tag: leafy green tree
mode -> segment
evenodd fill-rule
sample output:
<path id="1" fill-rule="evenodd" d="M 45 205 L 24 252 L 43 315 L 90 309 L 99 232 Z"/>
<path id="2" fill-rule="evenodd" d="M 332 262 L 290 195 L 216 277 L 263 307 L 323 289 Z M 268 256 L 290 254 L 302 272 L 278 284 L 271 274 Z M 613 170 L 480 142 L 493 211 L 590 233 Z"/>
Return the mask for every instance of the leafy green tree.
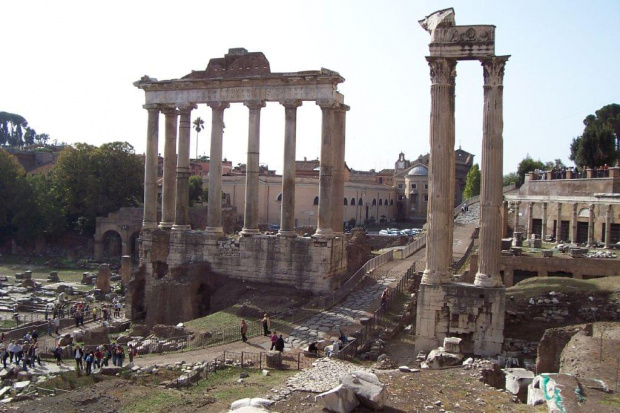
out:
<path id="1" fill-rule="evenodd" d="M 519 178 L 516 172 L 512 172 L 503 176 L 503 186 L 505 186 L 510 185 L 514 183 L 515 184 L 517 183 Z"/>
<path id="2" fill-rule="evenodd" d="M 143 167 L 142 160 L 135 155 L 133 146 L 125 142 L 114 142 L 105 144 L 98 148 L 81 142 L 72 147 L 66 147 L 58 157 L 53 176 L 53 186 L 65 211 L 69 225 L 82 231 L 88 233 L 94 232 L 96 217 L 105 215 L 124 206 L 136 206 L 140 203 L 143 192 Z"/>
<path id="3" fill-rule="evenodd" d="M 28 126 L 28 122 L 21 115 L 5 112 L 0 112 L 0 145 L 6 145 L 18 147 L 23 146 L 23 138 L 24 132 Z"/>
<path id="4" fill-rule="evenodd" d="M 595 112 L 597 115 L 588 115 L 584 120 L 585 127 L 582 135 L 573 139 L 570 148 L 571 153 L 570 158 L 579 167 L 599 167 L 605 165 L 615 165 L 619 155 L 618 146 L 620 142 L 620 105 L 612 104 L 604 107 Z"/>
<path id="5" fill-rule="evenodd" d="M 519 163 L 517 170 L 518 180 L 517 185 L 522 185 L 525 180 L 525 175 L 529 172 L 539 169 L 544 170 L 548 166 L 540 160 L 534 161 L 528 153 L 525 158 Z"/>
<path id="6" fill-rule="evenodd" d="M 15 157 L 4 150 L 0 148 L 0 238 L 4 240 L 11 237 L 15 230 L 12 224 L 15 210 L 17 206 L 17 200 L 25 173 L 24 169 L 19 163 Z"/>
<path id="7" fill-rule="evenodd" d="M 200 201 L 203 194 L 203 182 L 202 177 L 195 175 L 189 177 L 189 206 L 193 206 L 195 202 Z"/>
<path id="8" fill-rule="evenodd" d="M 480 170 L 478 164 L 474 164 L 467 174 L 465 188 L 463 192 L 463 199 L 468 199 L 472 197 L 480 194 L 480 190 L 481 178 Z"/>

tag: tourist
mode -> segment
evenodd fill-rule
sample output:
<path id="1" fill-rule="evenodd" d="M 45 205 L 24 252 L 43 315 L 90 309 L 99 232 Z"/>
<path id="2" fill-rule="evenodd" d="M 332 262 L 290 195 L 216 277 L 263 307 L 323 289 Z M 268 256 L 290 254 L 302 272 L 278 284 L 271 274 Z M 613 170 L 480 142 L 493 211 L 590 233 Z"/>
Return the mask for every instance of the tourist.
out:
<path id="1" fill-rule="evenodd" d="M 389 288 L 385 288 L 381 296 L 381 309 L 385 311 L 387 306 L 387 303 L 390 297 L 390 293 Z"/>
<path id="2" fill-rule="evenodd" d="M 60 325 L 60 321 L 58 317 L 59 316 L 56 316 L 53 321 L 56 335 L 60 335 L 59 330 Z"/>
<path id="3" fill-rule="evenodd" d="M 22 366 L 22 370 L 27 372 L 29 368 L 27 368 L 30 363 L 30 345 L 28 341 L 25 341 L 23 346 L 22 349 L 22 359 L 23 363 Z"/>
<path id="4" fill-rule="evenodd" d="M 96 368 L 101 368 L 101 361 L 103 357 L 103 354 L 99 346 L 98 345 L 94 353 L 94 359 L 93 361 Z"/>
<path id="5" fill-rule="evenodd" d="M 26 333 L 23 338 L 25 342 L 27 342 L 31 341 L 32 338 L 30 332 L 26 332 Z"/>
<path id="6" fill-rule="evenodd" d="M 84 355 L 84 353 L 78 344 L 75 349 L 74 352 L 74 357 L 76 364 L 76 371 L 79 375 L 80 370 L 83 370 L 83 362 L 82 362 Z"/>
<path id="7" fill-rule="evenodd" d="M 240 330 L 243 343 L 247 341 L 247 334 L 248 328 L 247 324 L 245 320 L 242 320 L 241 322 L 241 326 Z"/>
<path id="8" fill-rule="evenodd" d="M 60 366 L 62 362 L 62 358 L 63 350 L 58 344 L 54 352 L 54 355 L 56 359 L 57 365 Z"/>
<path id="9" fill-rule="evenodd" d="M 3 345 L 0 348 L 0 357 L 2 358 L 2 362 L 5 369 L 7 366 L 7 360 L 9 356 L 9 353 L 7 348 Z"/>
<path id="10" fill-rule="evenodd" d="M 31 365 L 33 369 L 35 366 L 35 362 L 37 362 L 41 367 L 40 349 L 38 343 L 39 342 L 34 342 L 32 346 L 31 347 Z"/>
<path id="11" fill-rule="evenodd" d="M 318 355 L 318 349 L 317 344 L 314 340 L 313 342 L 311 342 L 308 348 L 308 352 L 313 353 Z"/>
<path id="12" fill-rule="evenodd" d="M 11 341 L 8 346 L 7 349 L 9 353 L 10 361 L 10 363 L 13 363 L 13 359 L 15 355 L 15 341 Z"/>
<path id="13" fill-rule="evenodd" d="M 102 364 L 103 366 L 107 366 L 109 365 L 108 362 L 111 357 L 111 352 L 108 346 L 106 344 L 104 347 L 103 356 L 103 360 Z"/>
<path id="14" fill-rule="evenodd" d="M 264 314 L 264 316 L 262 320 L 262 324 L 264 332 L 264 336 L 269 336 L 270 334 L 270 320 L 268 314 Z"/>
<path id="15" fill-rule="evenodd" d="M 348 342 L 348 338 L 346 334 L 341 330 L 340 333 L 339 340 L 343 345 L 347 343 Z"/>
<path id="16" fill-rule="evenodd" d="M 95 307 L 94 306 L 92 310 L 93 322 L 96 322 L 97 320 L 97 308 Z"/>
<path id="17" fill-rule="evenodd" d="M 18 366 L 23 356 L 22 345 L 18 342 L 16 342 L 14 347 L 15 355 L 15 364 Z"/>
<path id="18" fill-rule="evenodd" d="M 31 332 L 31 337 L 34 342 L 37 342 L 38 338 L 38 334 L 36 330 L 33 329 L 32 334 Z"/>
<path id="19" fill-rule="evenodd" d="M 117 344 L 115 343 L 114 342 L 111 346 L 111 351 L 110 349 L 112 360 L 113 365 L 115 366 L 117 365 L 118 357 L 117 348 Z"/>
<path id="20" fill-rule="evenodd" d="M 115 364 L 119 367 L 122 367 L 125 356 L 125 353 L 123 348 L 122 345 L 118 345 L 116 350 L 117 360 L 117 364 Z"/>
<path id="21" fill-rule="evenodd" d="M 135 350 L 132 344 L 129 344 L 128 347 L 128 354 L 129 362 L 132 363 L 135 354 L 134 353 Z"/>
<path id="22" fill-rule="evenodd" d="M 278 337 L 275 330 L 274 332 L 273 330 L 273 334 L 271 336 L 271 344 L 270 351 L 271 351 L 275 348 Z"/>
<path id="23" fill-rule="evenodd" d="M 91 352 L 87 354 L 85 358 L 86 366 L 86 375 L 90 375 L 92 370 L 92 366 L 94 358 L 94 354 L 91 350 Z"/>
<path id="24" fill-rule="evenodd" d="M 328 350 L 327 353 L 328 357 L 337 357 L 339 352 L 339 341 L 335 340 L 333 340 L 331 346 L 328 346 Z"/>
<path id="25" fill-rule="evenodd" d="M 283 352 L 284 350 L 284 346 L 285 346 L 283 338 L 281 334 L 277 340 L 276 339 L 275 349 L 276 351 Z"/>
<path id="26" fill-rule="evenodd" d="M 77 309 L 73 314 L 74 316 L 75 324 L 76 328 L 79 327 L 80 321 L 80 313 Z"/>

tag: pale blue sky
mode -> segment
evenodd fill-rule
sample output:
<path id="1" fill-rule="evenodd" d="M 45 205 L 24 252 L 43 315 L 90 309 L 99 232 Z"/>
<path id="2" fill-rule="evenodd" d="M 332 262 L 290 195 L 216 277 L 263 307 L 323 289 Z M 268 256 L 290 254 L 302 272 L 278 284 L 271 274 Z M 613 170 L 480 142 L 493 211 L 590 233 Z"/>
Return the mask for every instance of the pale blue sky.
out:
<path id="1" fill-rule="evenodd" d="M 39 133 L 46 132 L 59 141 L 99 144 L 115 140 L 129 141 L 140 153 L 145 150 L 146 112 L 142 107 L 145 95 L 131 84 L 145 74 L 162 80 L 181 77 L 193 70 L 204 70 L 210 58 L 221 57 L 232 47 L 264 52 L 274 73 L 328 68 L 339 72 L 347 81 L 339 87 L 351 109 L 347 116 L 346 162 L 356 170 L 392 168 L 401 150 L 412 160 L 429 151 L 430 78 L 427 62 L 429 35 L 416 22 L 436 10 L 454 6 L 457 25 L 496 24 L 496 55 L 512 55 L 506 66 L 504 82 L 504 173 L 515 171 L 519 161 L 529 153 L 536 160 L 568 159 L 571 138 L 582 134 L 584 117 L 607 104 L 620 102 L 620 1 L 347 1 L 105 1 L 25 1 L 0 3 L 0 37 L 5 45 L 0 73 L 0 110 L 22 114 Z M 482 124 L 482 68 L 478 62 L 460 62 L 457 67 L 456 106 L 456 143 L 480 159 Z M 284 109 L 272 102 L 261 113 L 261 162 L 281 172 L 284 128 Z M 248 109 L 237 103 L 225 112 L 224 156 L 236 163 L 246 163 Z M 320 109 L 308 101 L 299 109 L 297 159 L 319 157 Z M 201 116 L 209 127 L 200 134 L 199 154 L 209 154 L 210 109 L 203 105 L 192 116 Z M 191 155 L 195 156 L 196 134 L 192 132 Z"/>

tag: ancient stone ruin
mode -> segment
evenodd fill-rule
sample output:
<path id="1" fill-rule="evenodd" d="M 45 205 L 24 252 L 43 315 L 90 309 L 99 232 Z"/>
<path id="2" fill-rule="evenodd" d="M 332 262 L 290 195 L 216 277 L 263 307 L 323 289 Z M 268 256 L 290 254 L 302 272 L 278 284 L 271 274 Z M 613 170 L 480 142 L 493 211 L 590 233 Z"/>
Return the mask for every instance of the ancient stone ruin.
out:
<path id="1" fill-rule="evenodd" d="M 495 56 L 495 25 L 477 25 L 457 26 L 454 19 L 454 10 L 450 8 L 433 13 L 420 22 L 421 26 L 431 34 L 429 63 L 431 78 L 431 111 L 430 140 L 428 232 L 426 254 L 426 266 L 418 296 L 416 335 L 416 351 L 428 351 L 439 346 L 446 336 L 462 338 L 462 352 L 485 356 L 500 354 L 503 340 L 505 293 L 500 273 L 502 224 L 501 217 L 502 197 L 503 117 L 503 81 L 504 67 L 509 56 Z M 479 267 L 474 284 L 452 283 L 453 229 L 454 224 L 452 184 L 454 180 L 455 112 L 455 87 L 456 67 L 458 60 L 477 60 L 482 63 L 484 78 L 484 105 L 480 203 L 481 207 L 480 228 Z"/>
<path id="2" fill-rule="evenodd" d="M 264 53 L 232 48 L 223 58 L 211 59 L 205 70 L 193 71 L 182 78 L 162 81 L 145 76 L 133 85 L 145 91 L 145 108 L 148 112 L 147 143 L 145 166 L 144 217 L 140 239 L 140 271 L 130 284 L 133 318 L 144 318 L 147 324 L 173 323 L 201 316 L 213 288 L 212 276 L 217 274 L 245 280 L 282 284 L 315 292 L 327 291 L 338 284 L 346 269 L 346 243 L 342 232 L 344 181 L 345 115 L 348 108 L 336 87 L 345 80 L 336 72 L 326 69 L 299 72 L 273 73 Z M 313 237 L 298 237 L 294 230 L 296 119 L 297 108 L 305 101 L 315 102 L 322 112 L 322 121 L 318 216 L 317 231 Z M 238 242 L 228 239 L 222 228 L 222 156 L 224 112 L 233 103 L 241 103 L 249 108 L 249 126 L 244 223 Z M 280 230 L 277 235 L 262 235 L 258 226 L 258 203 L 260 132 L 260 112 L 267 102 L 275 102 L 284 106 L 286 123 L 284 129 L 284 158 Z M 188 191 L 191 111 L 198 104 L 207 104 L 212 110 L 208 211 L 206 228 L 191 232 L 188 219 Z M 160 112 L 165 115 L 165 141 L 161 222 L 158 220 L 157 166 Z"/>

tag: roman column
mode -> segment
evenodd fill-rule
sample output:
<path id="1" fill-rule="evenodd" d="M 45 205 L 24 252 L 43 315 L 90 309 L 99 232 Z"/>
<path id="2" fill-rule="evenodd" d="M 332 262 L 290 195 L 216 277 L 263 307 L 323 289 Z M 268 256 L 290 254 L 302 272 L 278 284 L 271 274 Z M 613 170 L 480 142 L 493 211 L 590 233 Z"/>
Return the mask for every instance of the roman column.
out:
<path id="1" fill-rule="evenodd" d="M 482 61 L 484 76 L 484 99 L 481 184 L 480 209 L 481 207 L 480 227 L 479 269 L 474 282 L 475 286 L 486 287 L 502 287 L 502 281 L 500 273 L 501 259 L 501 243 L 502 233 L 501 210 L 503 198 L 503 178 L 503 83 L 504 69 L 508 56 L 503 56 L 486 59 Z"/>
<path id="2" fill-rule="evenodd" d="M 587 247 L 591 247 L 593 243 L 594 225 L 594 204 L 590 204 L 589 207 L 588 229 L 587 240 Z"/>
<path id="3" fill-rule="evenodd" d="M 541 240 L 544 241 L 547 235 L 547 213 L 548 205 L 545 201 L 542 206 L 543 208 L 542 223 L 541 236 Z"/>
<path id="4" fill-rule="evenodd" d="M 526 230 L 527 236 L 528 239 L 532 239 L 533 229 L 533 209 L 534 203 L 532 202 L 528 202 L 527 226 Z"/>
<path id="5" fill-rule="evenodd" d="M 557 210 L 556 231 L 556 235 L 555 233 L 556 240 L 556 244 L 559 244 L 561 241 L 561 217 L 562 205 L 561 203 L 557 203 Z"/>
<path id="6" fill-rule="evenodd" d="M 514 201 L 513 204 L 515 213 L 514 218 L 514 224 L 513 233 L 520 231 L 518 230 L 519 222 L 519 217 L 520 201 Z"/>
<path id="7" fill-rule="evenodd" d="M 223 121 L 224 110 L 230 106 L 228 102 L 208 102 L 207 104 L 212 110 L 211 142 L 210 147 L 209 176 L 208 204 L 207 225 L 205 231 L 217 237 L 223 234 L 221 215 L 222 210 L 221 203 L 222 163 L 222 146 L 224 122 Z"/>
<path id="8" fill-rule="evenodd" d="M 190 138 L 191 116 L 192 109 L 196 108 L 196 105 L 190 103 L 179 105 L 179 111 L 180 113 L 179 126 L 178 154 L 177 165 L 176 197 L 175 222 L 172 229 L 181 231 L 191 229 L 189 219 L 189 187 L 190 165 Z"/>
<path id="9" fill-rule="evenodd" d="M 142 230 L 152 230 L 157 228 L 158 193 L 157 189 L 158 167 L 158 138 L 159 116 L 159 105 L 143 105 L 148 112 L 147 135 L 147 141 L 145 157 L 144 192 L 144 208 Z"/>
<path id="10" fill-rule="evenodd" d="M 280 229 L 277 236 L 292 237 L 296 237 L 296 233 L 294 229 L 295 205 L 295 188 L 296 166 L 295 160 L 296 152 L 296 130 L 297 108 L 303 104 L 298 100 L 282 101 L 281 103 L 285 109 L 285 128 L 284 151 L 283 167 L 282 186 L 281 217 Z"/>
<path id="11" fill-rule="evenodd" d="M 571 242 L 574 244 L 578 243 L 577 242 L 577 210 L 578 204 L 573 202 L 572 207 L 573 209 L 572 213 L 571 222 Z"/>
<path id="12" fill-rule="evenodd" d="M 606 211 L 605 224 L 606 231 L 605 232 L 605 248 L 608 249 L 610 248 L 611 241 L 611 229 L 612 209 L 612 205 L 608 203 Z"/>
<path id="13" fill-rule="evenodd" d="M 332 228 L 332 210 L 333 206 L 332 202 L 333 172 L 333 154 L 334 146 L 333 142 L 334 134 L 334 110 L 336 103 L 331 101 L 317 101 L 317 105 L 321 106 L 322 114 L 321 147 L 320 162 L 319 191 L 319 199 L 317 229 L 314 237 L 325 238 L 331 238 L 334 236 Z"/>
<path id="14" fill-rule="evenodd" d="M 177 157 L 176 155 L 178 112 L 175 106 L 166 106 L 163 110 L 165 117 L 165 135 L 163 175 L 162 216 L 162 220 L 158 226 L 162 229 L 170 229 L 174 222 L 175 216 L 176 180 L 176 171 Z"/>
<path id="15" fill-rule="evenodd" d="M 335 236 L 342 236 L 344 223 L 344 169 L 345 141 L 346 119 L 346 112 L 350 109 L 348 106 L 341 104 L 334 111 L 334 136 L 333 143 L 334 147 L 333 156 L 333 164 L 334 168 L 333 181 L 333 196 L 332 229 Z"/>
<path id="16" fill-rule="evenodd" d="M 451 268 L 453 251 L 452 238 L 453 225 L 454 173 L 455 160 L 454 153 L 455 126 L 454 117 L 454 91 L 456 71 L 456 60 L 436 57 L 426 57 L 430 67 L 431 84 L 430 147 L 429 176 L 429 192 L 427 218 L 428 225 L 426 255 L 426 267 L 422 279 L 422 283 L 427 284 L 449 283 L 452 272 Z"/>
<path id="17" fill-rule="evenodd" d="M 249 123 L 248 146 L 246 172 L 246 184 L 244 214 L 244 226 L 240 234 L 244 236 L 250 236 L 261 233 L 258 227 L 258 208 L 259 186 L 259 160 L 260 138 L 260 110 L 265 106 L 265 102 L 261 101 L 248 101 L 243 104 L 249 108 Z"/>

